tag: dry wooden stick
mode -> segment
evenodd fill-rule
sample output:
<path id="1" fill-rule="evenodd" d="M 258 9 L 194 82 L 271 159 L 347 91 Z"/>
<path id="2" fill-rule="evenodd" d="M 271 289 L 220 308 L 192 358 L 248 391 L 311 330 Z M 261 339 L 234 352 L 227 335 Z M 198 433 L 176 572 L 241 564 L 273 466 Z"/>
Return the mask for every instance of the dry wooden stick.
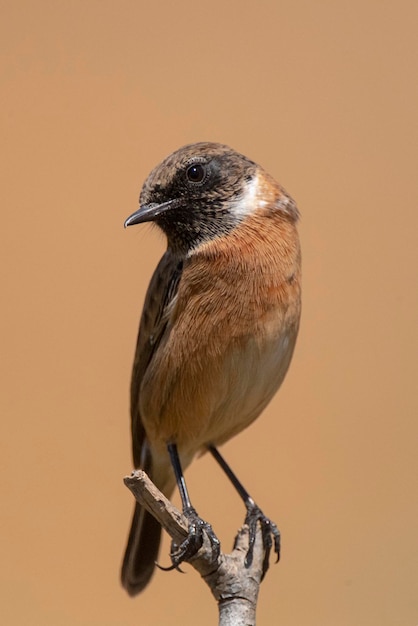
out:
<path id="1" fill-rule="evenodd" d="M 209 587 L 218 604 L 219 614 L 219 626 L 255 626 L 256 606 L 261 578 L 264 553 L 262 542 L 261 530 L 258 526 L 251 566 L 245 566 L 245 557 L 248 551 L 249 539 L 248 527 L 244 525 L 238 532 L 232 553 L 226 555 L 221 551 L 219 556 L 214 555 L 210 541 L 205 532 L 203 544 L 197 554 L 188 561 L 200 574 Z M 188 522 L 181 512 L 159 491 L 143 470 L 137 470 L 124 479 L 125 485 L 131 490 L 137 501 L 151 513 L 168 533 L 176 544 L 180 544 L 187 536 Z"/>

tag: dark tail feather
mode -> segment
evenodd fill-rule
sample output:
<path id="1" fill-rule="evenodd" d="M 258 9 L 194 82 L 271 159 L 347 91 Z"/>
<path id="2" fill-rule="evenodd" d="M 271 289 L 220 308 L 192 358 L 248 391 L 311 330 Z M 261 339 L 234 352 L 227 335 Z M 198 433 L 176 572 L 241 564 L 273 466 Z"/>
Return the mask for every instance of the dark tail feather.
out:
<path id="1" fill-rule="evenodd" d="M 122 567 L 121 578 L 123 586 L 130 595 L 133 596 L 141 592 L 148 583 L 153 573 L 158 555 L 161 533 L 161 526 L 142 506 L 136 503 L 132 523 Z"/>

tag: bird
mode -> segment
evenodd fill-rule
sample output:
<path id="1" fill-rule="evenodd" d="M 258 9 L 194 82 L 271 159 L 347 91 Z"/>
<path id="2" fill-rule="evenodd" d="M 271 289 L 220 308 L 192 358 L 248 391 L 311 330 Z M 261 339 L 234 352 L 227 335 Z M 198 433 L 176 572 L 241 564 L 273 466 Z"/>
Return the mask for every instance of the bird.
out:
<path id="1" fill-rule="evenodd" d="M 299 328 L 301 305 L 301 252 L 297 226 L 300 214 L 294 199 L 260 165 L 226 145 L 212 142 L 200 142 L 183 146 L 168 156 L 151 171 L 141 190 L 138 209 L 125 220 L 125 227 L 148 222 L 155 224 L 166 236 L 167 248 L 153 274 L 145 298 L 138 334 L 131 381 L 131 429 L 134 467 L 143 469 L 166 496 L 171 496 L 177 484 L 182 500 L 183 512 L 189 520 L 189 536 L 181 546 L 172 546 L 172 568 L 176 568 L 200 548 L 204 528 L 210 536 L 214 549 L 219 549 L 218 541 L 209 524 L 200 518 L 192 505 L 183 473 L 197 455 L 209 452 L 225 471 L 245 503 L 250 531 L 250 546 L 245 563 L 251 563 L 257 521 L 262 524 L 265 553 L 263 575 L 268 567 L 268 554 L 272 545 L 279 556 L 280 535 L 275 524 L 264 515 L 219 452 L 218 447 L 250 425 L 262 412 L 282 383 L 290 364 Z M 121 573 L 122 585 L 132 597 L 141 592 L 150 581 L 158 558 L 161 526 L 140 504 L 136 503 Z"/>

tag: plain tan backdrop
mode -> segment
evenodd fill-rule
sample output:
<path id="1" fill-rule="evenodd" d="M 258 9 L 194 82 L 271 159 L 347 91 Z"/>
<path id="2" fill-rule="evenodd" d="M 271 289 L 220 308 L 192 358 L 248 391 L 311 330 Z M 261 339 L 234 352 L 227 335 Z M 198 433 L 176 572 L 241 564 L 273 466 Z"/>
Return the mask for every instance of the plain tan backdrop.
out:
<path id="1" fill-rule="evenodd" d="M 128 390 L 137 326 L 147 284 L 164 247 L 164 237 L 149 225 L 123 231 L 123 221 L 136 207 L 140 186 L 152 167 L 178 146 L 197 140 L 222 141 L 259 162 L 289 190 L 301 207 L 304 283 L 302 326 L 294 359 L 283 388 L 256 424 L 222 450 L 265 511 L 279 523 L 283 537 L 283 558 L 262 584 L 258 615 L 260 625 L 315 626 L 414 626 L 418 623 L 417 302 L 417 94 L 417 3 L 413 1 L 321 1 L 195 2 L 20 0 L 0 3 L 2 107 L 1 138 L 1 497 L 0 622 L 12 626 L 102 626 L 216 624 L 216 606 L 195 572 L 186 566 L 187 574 L 157 572 L 148 590 L 132 601 L 119 586 L 119 570 L 133 504 L 121 478 L 131 470 Z M 212 523 L 227 549 L 244 517 L 243 506 L 210 458 L 202 458 L 188 470 L 187 477 L 197 510 Z M 167 565 L 169 542 L 165 541 L 160 561 Z"/>

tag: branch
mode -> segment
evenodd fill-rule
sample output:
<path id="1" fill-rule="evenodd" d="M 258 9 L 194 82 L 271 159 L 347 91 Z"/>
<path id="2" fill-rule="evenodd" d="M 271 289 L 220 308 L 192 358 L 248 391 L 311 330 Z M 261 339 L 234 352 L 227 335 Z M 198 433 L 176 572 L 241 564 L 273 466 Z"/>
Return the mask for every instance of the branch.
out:
<path id="1" fill-rule="evenodd" d="M 256 606 L 261 579 L 264 554 L 260 527 L 258 526 L 254 549 L 252 565 L 246 567 L 245 560 L 249 545 L 249 537 L 248 526 L 244 525 L 238 532 L 232 553 L 228 554 L 220 553 L 218 557 L 214 555 L 210 541 L 205 532 L 202 548 L 188 562 L 197 570 L 208 585 L 218 604 L 219 614 L 219 626 L 255 626 Z M 180 544 L 187 536 L 188 522 L 181 512 L 162 494 L 142 470 L 136 470 L 129 477 L 125 477 L 124 482 L 134 495 L 136 500 L 154 516 L 176 544 Z"/>

